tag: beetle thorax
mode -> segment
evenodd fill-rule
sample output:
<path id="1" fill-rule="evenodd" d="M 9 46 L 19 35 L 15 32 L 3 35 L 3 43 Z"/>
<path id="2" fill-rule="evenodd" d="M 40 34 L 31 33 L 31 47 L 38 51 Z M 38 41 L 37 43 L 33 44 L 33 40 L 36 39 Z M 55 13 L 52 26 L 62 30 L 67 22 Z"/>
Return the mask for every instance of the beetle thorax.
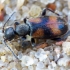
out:
<path id="1" fill-rule="evenodd" d="M 25 24 L 21 24 L 17 26 L 15 30 L 16 30 L 16 33 L 20 36 L 24 36 L 28 34 L 29 30 L 29 26 Z"/>

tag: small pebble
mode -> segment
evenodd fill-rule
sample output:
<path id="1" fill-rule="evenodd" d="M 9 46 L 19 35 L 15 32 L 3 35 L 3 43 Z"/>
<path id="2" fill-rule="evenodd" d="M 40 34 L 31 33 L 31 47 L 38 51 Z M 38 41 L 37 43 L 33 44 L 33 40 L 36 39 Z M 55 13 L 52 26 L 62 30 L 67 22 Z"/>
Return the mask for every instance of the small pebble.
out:
<path id="1" fill-rule="evenodd" d="M 41 2 L 42 3 L 46 5 L 50 3 L 52 3 L 56 1 L 54 0 L 40 0 Z"/>
<path id="2" fill-rule="evenodd" d="M 21 63 L 22 67 L 27 66 L 33 65 L 34 63 L 33 58 L 32 58 L 29 56 L 24 56 L 19 60 L 23 61 Z"/>
<path id="3" fill-rule="evenodd" d="M 4 63 L 6 60 L 6 56 L 1 56 L 1 59 Z"/>
<path id="4" fill-rule="evenodd" d="M 34 70 L 34 67 L 32 66 L 28 66 L 28 70 Z"/>
<path id="5" fill-rule="evenodd" d="M 59 66 L 70 67 L 70 58 L 69 57 L 65 57 L 60 59 L 59 59 L 57 63 Z"/>
<path id="6" fill-rule="evenodd" d="M 21 9 L 21 8 L 23 5 L 25 1 L 26 0 L 17 0 L 17 8 L 20 9 Z"/>
<path id="7" fill-rule="evenodd" d="M 64 53 L 67 53 L 65 54 L 70 55 L 70 42 L 63 42 L 63 45 L 62 43 Z"/>
<path id="8" fill-rule="evenodd" d="M 43 49 L 39 49 L 35 54 L 36 59 L 37 58 L 39 58 L 40 61 L 42 61 L 46 59 L 47 58 L 47 54 L 46 53 Z"/>
<path id="9" fill-rule="evenodd" d="M 67 0 L 68 4 L 68 8 L 70 9 L 70 0 Z"/>
<path id="10" fill-rule="evenodd" d="M 38 17 L 40 15 L 41 11 L 42 11 L 40 6 L 34 5 L 32 5 L 29 11 L 29 15 L 32 17 Z"/>
<path id="11" fill-rule="evenodd" d="M 56 7 L 57 6 L 53 3 L 49 3 L 47 6 L 47 8 L 51 9 L 51 10 L 55 11 Z"/>
<path id="12" fill-rule="evenodd" d="M 57 53 L 55 54 L 60 54 L 61 52 L 61 46 L 60 48 L 59 46 L 54 49 L 54 51 Z"/>
<path id="13" fill-rule="evenodd" d="M 45 66 L 43 62 L 38 62 L 37 65 L 38 68 L 44 68 Z"/>

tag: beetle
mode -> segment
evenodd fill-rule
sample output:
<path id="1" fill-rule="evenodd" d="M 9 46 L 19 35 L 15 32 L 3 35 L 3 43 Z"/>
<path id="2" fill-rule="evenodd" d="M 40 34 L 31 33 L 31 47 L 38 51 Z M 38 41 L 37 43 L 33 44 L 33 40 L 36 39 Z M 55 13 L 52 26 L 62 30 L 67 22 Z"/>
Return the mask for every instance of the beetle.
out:
<path id="1" fill-rule="evenodd" d="M 25 17 L 24 22 L 24 24 L 21 24 L 17 22 L 15 22 L 15 28 L 11 27 L 8 28 L 4 30 L 4 27 L 7 22 L 5 23 L 3 27 L 4 37 L 5 40 L 4 41 L 7 46 L 6 41 L 6 40 L 10 41 L 16 37 L 16 35 L 20 37 L 21 37 L 22 40 L 23 38 L 22 42 L 23 40 L 22 44 L 24 45 L 24 40 L 26 39 L 26 35 L 28 35 L 32 36 L 31 40 L 34 44 L 34 39 L 51 39 L 56 40 L 56 39 L 60 40 L 60 37 L 65 34 L 66 34 L 66 33 L 68 30 L 68 25 L 67 25 L 65 20 L 59 17 L 53 16 L 46 16 L 46 10 L 48 10 L 54 13 L 59 16 L 60 15 L 56 13 L 49 9 L 44 9 L 42 13 L 42 16 L 40 17 L 30 19 L 26 19 Z M 17 56 L 13 53 L 15 52 L 11 51 L 14 55 L 17 59 Z M 8 46 L 7 47 L 11 50 Z M 12 13 L 11 17 L 13 15 Z M 10 18 L 7 20 L 8 21 Z"/>

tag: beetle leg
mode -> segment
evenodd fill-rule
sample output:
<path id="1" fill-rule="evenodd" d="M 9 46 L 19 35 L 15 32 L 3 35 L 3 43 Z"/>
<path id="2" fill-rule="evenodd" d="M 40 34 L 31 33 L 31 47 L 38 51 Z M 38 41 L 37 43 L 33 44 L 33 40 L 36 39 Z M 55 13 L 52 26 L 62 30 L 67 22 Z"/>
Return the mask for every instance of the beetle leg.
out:
<path id="1" fill-rule="evenodd" d="M 58 16 L 62 16 L 52 10 L 48 8 L 45 10 L 48 10 L 57 15 Z M 66 15 L 63 19 L 66 23 L 67 21 L 67 17 Z"/>
<path id="2" fill-rule="evenodd" d="M 35 39 L 35 43 L 38 44 L 39 43 L 39 39 Z"/>
<path id="3" fill-rule="evenodd" d="M 55 39 L 51 39 L 58 42 L 61 41 L 61 38 L 53 38 Z"/>
<path id="4" fill-rule="evenodd" d="M 63 39 L 59 38 L 53 38 L 55 39 L 51 39 L 55 41 L 55 44 L 59 46 L 63 44 L 62 43 L 65 41 Z"/>
<path id="5" fill-rule="evenodd" d="M 63 20 L 65 21 L 66 24 L 68 21 L 68 17 L 66 16 L 64 18 L 63 16 Z"/>
<path id="6" fill-rule="evenodd" d="M 60 42 L 55 42 L 56 45 L 61 46 L 64 41 L 58 41 Z"/>
<path id="7" fill-rule="evenodd" d="M 57 16 L 61 16 L 59 14 L 48 8 L 45 10 L 48 10 L 57 15 Z"/>
<path id="8" fill-rule="evenodd" d="M 21 37 L 20 42 L 21 45 L 23 49 L 28 49 L 26 48 L 30 47 L 31 44 L 30 41 L 28 41 L 27 42 L 26 37 Z"/>
<path id="9" fill-rule="evenodd" d="M 29 48 L 31 45 L 30 41 L 22 41 L 21 44 L 22 48 L 25 49 Z"/>
<path id="10" fill-rule="evenodd" d="M 36 48 L 44 48 L 47 47 L 48 44 L 46 43 L 46 39 L 43 40 L 44 42 L 39 43 L 39 39 L 35 39 L 33 38 L 31 39 L 31 45 L 32 45 L 32 47 L 36 47 Z M 39 44 L 38 43 L 39 43 Z"/>
<path id="11" fill-rule="evenodd" d="M 26 17 L 23 19 L 24 23 L 28 22 L 27 21 L 28 17 Z"/>
<path id="12" fill-rule="evenodd" d="M 46 39 L 43 39 L 43 42 L 37 45 L 36 48 L 44 48 L 48 46 L 48 43 L 46 43 Z"/>
<path id="13" fill-rule="evenodd" d="M 28 18 L 24 18 L 23 20 L 25 24 L 27 20 L 27 19 Z"/>
<path id="14" fill-rule="evenodd" d="M 46 14 L 47 9 L 48 10 L 52 12 L 53 14 L 54 12 L 57 16 L 61 16 L 59 14 L 48 8 L 45 8 L 42 12 L 42 14 L 40 15 L 45 16 Z"/>
<path id="15" fill-rule="evenodd" d="M 35 47 L 38 43 L 39 45 L 40 39 L 36 39 L 32 38 L 31 41 L 32 48 L 33 47 Z M 46 40 L 43 41 L 46 42 Z"/>
<path id="16" fill-rule="evenodd" d="M 33 38 L 31 38 L 31 44 L 33 48 L 36 44 L 35 41 L 37 41 Z"/>
<path id="17" fill-rule="evenodd" d="M 46 15 L 46 8 L 44 9 L 43 10 L 41 15 L 44 16 Z"/>
<path id="18" fill-rule="evenodd" d="M 19 59 L 15 53 L 14 52 L 12 48 L 7 45 L 7 42 L 5 38 L 4 37 L 4 42 L 7 48 L 11 51 L 15 58 L 19 60 Z"/>
<path id="19" fill-rule="evenodd" d="M 48 46 L 49 45 L 45 42 L 43 42 L 35 46 L 37 48 L 44 48 Z"/>
<path id="20" fill-rule="evenodd" d="M 40 41 L 38 40 L 40 39 L 35 39 L 33 38 L 32 37 L 31 42 L 32 47 L 36 47 L 37 45 L 37 43 L 38 45 Z"/>

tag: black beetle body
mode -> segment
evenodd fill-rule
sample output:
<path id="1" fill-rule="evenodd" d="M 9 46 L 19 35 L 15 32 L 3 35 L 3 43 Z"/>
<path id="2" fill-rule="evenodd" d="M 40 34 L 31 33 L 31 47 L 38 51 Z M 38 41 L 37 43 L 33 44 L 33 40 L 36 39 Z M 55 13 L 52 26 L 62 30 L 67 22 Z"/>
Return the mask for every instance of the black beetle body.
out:
<path id="1" fill-rule="evenodd" d="M 35 18 L 27 20 L 25 18 L 24 21 L 25 24 L 20 24 L 17 22 L 15 22 L 15 27 L 14 28 L 12 27 L 7 28 L 4 33 L 4 29 L 5 25 L 11 17 L 9 17 L 9 18 L 6 22 L 3 27 L 3 31 L 5 38 L 4 36 L 4 41 L 6 45 L 10 50 L 16 58 L 18 58 L 10 48 L 10 47 L 7 46 L 6 41 L 6 40 L 11 41 L 13 38 L 14 40 L 14 38 L 17 34 L 21 39 L 22 43 L 22 47 L 26 46 L 24 47 L 28 46 L 26 45 L 29 44 L 29 40 L 26 44 L 26 41 L 23 40 L 26 39 L 26 35 L 30 35 L 32 38 L 34 44 L 34 39 L 53 39 L 61 37 L 63 35 L 65 35 L 68 30 L 68 25 L 67 25 L 65 20 L 60 18 L 61 17 L 51 16 L 45 16 L 46 12 L 44 12 L 48 9 L 45 9 L 42 13 L 42 17 Z M 59 15 L 55 13 L 55 14 L 59 16 Z M 50 11 L 52 12 L 51 9 Z M 14 13 L 11 15 L 12 16 Z"/>
<path id="2" fill-rule="evenodd" d="M 63 19 L 59 18 L 60 17 L 50 16 L 45 16 L 47 17 L 42 17 L 30 19 L 25 23 L 27 24 L 20 24 L 16 26 L 15 31 L 12 27 L 5 30 L 5 35 L 6 39 L 11 40 L 14 38 L 15 34 L 17 34 L 17 35 L 25 37 L 27 34 L 31 34 L 32 38 L 35 38 L 40 39 L 38 38 L 43 39 L 51 39 L 59 37 L 65 34 L 68 30 L 68 26 Z"/>

